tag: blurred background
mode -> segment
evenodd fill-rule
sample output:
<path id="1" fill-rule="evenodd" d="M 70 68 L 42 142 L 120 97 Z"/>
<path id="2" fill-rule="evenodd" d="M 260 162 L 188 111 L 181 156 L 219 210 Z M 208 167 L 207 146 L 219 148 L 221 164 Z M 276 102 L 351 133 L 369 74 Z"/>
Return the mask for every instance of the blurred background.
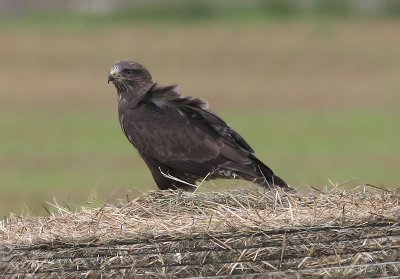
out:
<path id="1" fill-rule="evenodd" d="M 380 0 L 345 1 L 279 0 L 179 1 L 53 0 L 2 0 L 0 7 L 0 217 L 15 213 L 47 214 L 43 204 L 54 199 L 70 207 L 134 197 L 145 191 L 156 188 L 149 171 L 120 129 L 117 117 L 117 97 L 114 87 L 107 83 L 108 70 L 116 60 L 131 59 L 144 64 L 151 72 L 155 80 L 164 85 L 179 83 L 182 93 L 207 99 L 214 110 L 246 138 L 259 157 L 291 185 L 306 192 L 311 185 L 319 188 L 351 180 L 347 187 L 368 183 L 379 186 L 398 187 L 400 179 L 400 2 Z M 248 186 L 247 182 L 216 182 L 202 185 L 205 190 L 234 185 Z"/>

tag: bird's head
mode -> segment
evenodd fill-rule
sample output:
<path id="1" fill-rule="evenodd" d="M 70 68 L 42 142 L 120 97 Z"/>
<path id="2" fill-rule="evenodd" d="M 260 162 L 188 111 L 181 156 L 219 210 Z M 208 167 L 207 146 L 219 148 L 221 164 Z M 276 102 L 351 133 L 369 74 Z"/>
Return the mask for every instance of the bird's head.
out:
<path id="1" fill-rule="evenodd" d="M 112 82 L 117 89 L 118 93 L 130 92 L 131 91 L 135 92 L 140 92 L 144 90 L 149 89 L 154 83 L 151 76 L 149 72 L 145 67 L 138 63 L 131 61 L 122 61 L 117 63 L 112 66 L 109 72 L 108 78 L 108 82 Z"/>

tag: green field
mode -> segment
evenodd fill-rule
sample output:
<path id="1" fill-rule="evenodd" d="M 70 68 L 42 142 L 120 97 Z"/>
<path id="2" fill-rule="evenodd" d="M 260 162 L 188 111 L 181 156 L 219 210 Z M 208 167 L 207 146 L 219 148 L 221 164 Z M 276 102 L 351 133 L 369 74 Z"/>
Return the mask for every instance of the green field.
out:
<path id="1" fill-rule="evenodd" d="M 43 26 L 39 24 L 12 24 L 1 27 L 0 66 L 0 213 L 4 216 L 11 212 L 31 211 L 36 214 L 46 214 L 41 204 L 54 198 L 59 202 L 73 206 L 82 204 L 94 197 L 101 201 L 125 198 L 127 194 L 132 197 L 155 187 L 149 172 L 121 131 L 117 119 L 116 95 L 113 86 L 107 84 L 107 70 L 116 60 L 130 58 L 145 64 L 161 84 L 178 83 L 183 93 L 207 99 L 215 111 L 244 136 L 256 151 L 259 157 L 294 187 L 306 190 L 309 185 L 330 185 L 329 180 L 339 183 L 354 178 L 358 179 L 354 184 L 370 183 L 375 185 L 398 186 L 400 179 L 400 77 L 400 37 L 396 36 L 400 27 L 400 22 L 388 19 L 328 20 L 293 19 L 289 20 L 227 21 L 193 22 L 189 24 L 136 22 L 104 23 L 99 26 L 88 24 Z M 202 186 L 211 188 L 227 186 L 224 181 Z M 248 186 L 246 181 L 233 184 Z"/>

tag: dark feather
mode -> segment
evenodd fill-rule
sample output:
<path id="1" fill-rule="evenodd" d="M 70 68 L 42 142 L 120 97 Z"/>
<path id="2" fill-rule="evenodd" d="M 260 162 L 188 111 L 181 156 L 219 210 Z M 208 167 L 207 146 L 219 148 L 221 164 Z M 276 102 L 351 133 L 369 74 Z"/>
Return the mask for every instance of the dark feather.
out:
<path id="1" fill-rule="evenodd" d="M 207 177 L 211 179 L 216 178 L 240 178 L 255 182 L 266 187 L 278 186 L 289 189 L 286 183 L 274 174 L 272 170 L 255 157 L 253 149 L 239 134 L 227 125 L 220 117 L 208 110 L 207 102 L 197 98 L 181 96 L 176 85 L 163 87 L 146 79 L 140 85 L 135 84 L 141 79 L 135 75 L 135 82 L 130 83 L 128 87 L 133 89 L 119 93 L 119 108 L 120 122 L 123 130 L 129 140 L 136 148 L 147 164 L 157 184 L 160 189 L 181 188 L 185 190 L 195 190 L 192 184 Z M 139 66 L 128 63 L 129 67 L 133 67 L 137 70 Z M 168 175 L 175 177 L 175 180 L 169 179 Z M 122 80 L 118 80 L 120 85 Z"/>
<path id="2" fill-rule="evenodd" d="M 174 85 L 163 87 L 161 87 L 156 82 L 148 93 L 145 100 L 156 100 L 166 102 L 170 102 L 176 104 L 176 105 L 187 106 L 200 109 L 204 109 L 204 110 L 208 109 L 208 103 L 200 99 L 191 97 L 182 97 L 179 92 L 178 86 Z"/>

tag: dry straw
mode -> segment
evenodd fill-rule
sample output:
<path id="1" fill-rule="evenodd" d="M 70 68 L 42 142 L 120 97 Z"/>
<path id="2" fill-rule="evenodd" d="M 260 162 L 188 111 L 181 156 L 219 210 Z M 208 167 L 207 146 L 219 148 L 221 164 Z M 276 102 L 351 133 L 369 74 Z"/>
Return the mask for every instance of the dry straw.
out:
<path id="1" fill-rule="evenodd" d="M 200 193 L 189 193 L 169 191 L 149 192 L 136 199 L 117 206 L 107 204 L 98 209 L 82 208 L 81 212 L 73 212 L 54 203 L 55 212 L 48 217 L 25 217 L 13 216 L 0 223 L 0 277 L 24 276 L 65 278 L 102 276 L 107 277 L 133 276 L 142 277 L 188 277 L 223 276 L 249 274 L 261 277 L 266 274 L 274 278 L 302 277 L 323 278 L 351 278 L 400 275 L 400 217 L 399 192 L 371 188 L 348 192 L 337 188 L 327 193 L 317 191 L 304 195 L 274 191 L 236 189 L 222 192 Z"/>

